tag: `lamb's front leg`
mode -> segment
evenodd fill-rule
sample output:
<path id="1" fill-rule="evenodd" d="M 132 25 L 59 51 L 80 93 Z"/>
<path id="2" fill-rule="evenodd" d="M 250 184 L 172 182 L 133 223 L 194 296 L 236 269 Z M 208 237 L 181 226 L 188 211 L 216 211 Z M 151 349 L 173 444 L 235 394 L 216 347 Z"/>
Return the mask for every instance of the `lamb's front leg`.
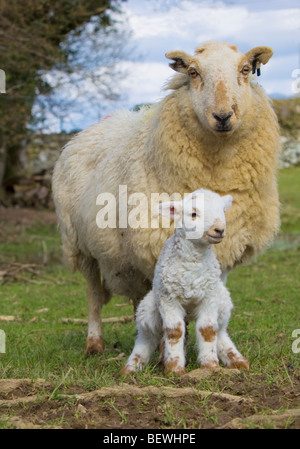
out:
<path id="1" fill-rule="evenodd" d="M 198 317 L 196 321 L 196 336 L 198 348 L 199 351 L 197 360 L 201 368 L 207 368 L 211 369 L 219 365 L 217 353 L 217 338 L 218 324 L 217 320 L 218 302 L 217 297 L 213 296 L 204 300 L 199 306 L 197 314 Z"/>
<path id="2" fill-rule="evenodd" d="M 235 368 L 249 370 L 249 362 L 237 349 L 235 345 L 230 338 L 227 332 L 227 328 L 231 313 L 232 307 L 233 307 L 228 290 L 224 288 L 221 297 L 219 308 L 218 321 L 219 327 L 217 339 L 217 345 L 218 355 L 223 364 L 228 368 Z"/>
<path id="3" fill-rule="evenodd" d="M 165 374 L 168 375 L 174 374 L 178 376 L 185 374 L 185 355 L 184 350 L 185 328 L 184 316 L 185 314 L 181 306 L 175 301 L 165 303 L 161 300 L 160 311 L 163 323 L 163 333 L 164 367 Z"/>

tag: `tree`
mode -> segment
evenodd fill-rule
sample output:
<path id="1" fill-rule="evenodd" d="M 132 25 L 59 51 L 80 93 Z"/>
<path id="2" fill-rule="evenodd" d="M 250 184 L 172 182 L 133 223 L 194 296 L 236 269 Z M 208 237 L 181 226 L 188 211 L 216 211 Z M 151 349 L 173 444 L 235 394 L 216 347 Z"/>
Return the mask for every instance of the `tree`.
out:
<path id="1" fill-rule="evenodd" d="M 108 9 L 117 11 L 121 0 L 0 0 L 0 68 L 4 70 L 6 75 L 6 94 L 0 94 L 0 187 L 4 180 L 21 172 L 24 168 L 26 156 L 26 141 L 28 134 L 28 125 L 33 121 L 33 106 L 38 98 L 42 98 L 38 119 L 42 119 L 42 112 L 53 89 L 72 76 L 79 78 L 84 76 L 83 72 L 84 62 L 79 43 L 85 38 L 95 36 L 100 32 L 108 34 L 113 32 L 114 24 Z M 50 70 L 58 75 L 55 83 L 48 81 L 46 74 Z M 87 63 L 86 70 L 92 70 L 92 65 Z M 104 95 L 113 95 L 108 88 Z M 55 96 L 51 101 L 55 103 Z"/>

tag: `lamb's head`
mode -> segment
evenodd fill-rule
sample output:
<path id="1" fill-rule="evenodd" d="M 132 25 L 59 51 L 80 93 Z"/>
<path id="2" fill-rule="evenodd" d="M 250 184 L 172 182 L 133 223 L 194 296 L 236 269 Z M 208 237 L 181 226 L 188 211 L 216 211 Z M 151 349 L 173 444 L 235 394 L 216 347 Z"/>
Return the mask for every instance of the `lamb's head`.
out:
<path id="1" fill-rule="evenodd" d="M 188 239 L 205 244 L 216 244 L 221 242 L 225 236 L 226 223 L 225 216 L 225 211 L 231 207 L 232 203 L 232 195 L 226 195 L 222 197 L 218 194 L 209 190 L 203 189 L 199 189 L 188 195 L 181 201 L 170 201 L 164 202 L 159 205 L 159 213 L 174 220 L 177 233 Z"/>
<path id="2" fill-rule="evenodd" d="M 182 84 L 188 85 L 192 105 L 198 119 L 203 126 L 219 136 L 231 135 L 239 127 L 246 112 L 251 106 L 251 93 L 250 82 L 256 69 L 260 75 L 260 65 L 267 63 L 273 53 L 272 49 L 268 47 L 256 47 L 244 54 L 238 51 L 237 47 L 224 42 L 209 42 L 196 48 L 195 55 L 191 56 L 181 51 L 170 51 L 165 56 L 175 62 L 169 66 L 182 74 Z"/>

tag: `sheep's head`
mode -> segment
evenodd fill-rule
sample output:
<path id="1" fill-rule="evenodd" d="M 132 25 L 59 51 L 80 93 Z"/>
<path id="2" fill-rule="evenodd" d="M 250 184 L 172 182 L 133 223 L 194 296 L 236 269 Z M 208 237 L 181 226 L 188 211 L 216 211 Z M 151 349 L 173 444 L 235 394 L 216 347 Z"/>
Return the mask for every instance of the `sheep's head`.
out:
<path id="1" fill-rule="evenodd" d="M 260 64 L 266 64 L 273 54 L 272 48 L 266 47 L 256 47 L 244 54 L 238 51 L 237 47 L 227 43 L 209 42 L 197 48 L 194 57 L 180 51 L 167 52 L 166 57 L 174 61 L 169 67 L 184 75 L 186 84 L 188 83 L 191 100 L 195 112 L 201 124 L 217 135 L 229 135 L 241 124 L 243 116 L 251 103 L 251 93 L 250 82 L 256 70 L 260 75 Z"/>
<path id="2" fill-rule="evenodd" d="M 206 244 L 216 244 L 221 242 L 225 236 L 226 223 L 225 216 L 225 211 L 231 207 L 232 203 L 232 198 L 230 194 L 222 197 L 216 193 L 205 189 L 200 189 L 186 196 L 182 201 L 170 201 L 159 204 L 159 213 L 174 220 L 177 232 L 181 233 L 185 238 Z"/>

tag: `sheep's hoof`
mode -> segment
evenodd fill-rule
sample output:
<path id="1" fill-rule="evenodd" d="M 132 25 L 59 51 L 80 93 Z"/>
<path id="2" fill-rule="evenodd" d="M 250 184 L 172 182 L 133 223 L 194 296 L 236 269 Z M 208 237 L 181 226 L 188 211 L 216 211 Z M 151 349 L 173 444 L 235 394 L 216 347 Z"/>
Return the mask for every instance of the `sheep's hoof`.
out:
<path id="1" fill-rule="evenodd" d="M 102 337 L 97 337 L 99 338 L 93 337 L 88 337 L 86 343 L 85 356 L 88 357 L 92 355 L 101 354 L 104 352 L 104 342 Z"/>

